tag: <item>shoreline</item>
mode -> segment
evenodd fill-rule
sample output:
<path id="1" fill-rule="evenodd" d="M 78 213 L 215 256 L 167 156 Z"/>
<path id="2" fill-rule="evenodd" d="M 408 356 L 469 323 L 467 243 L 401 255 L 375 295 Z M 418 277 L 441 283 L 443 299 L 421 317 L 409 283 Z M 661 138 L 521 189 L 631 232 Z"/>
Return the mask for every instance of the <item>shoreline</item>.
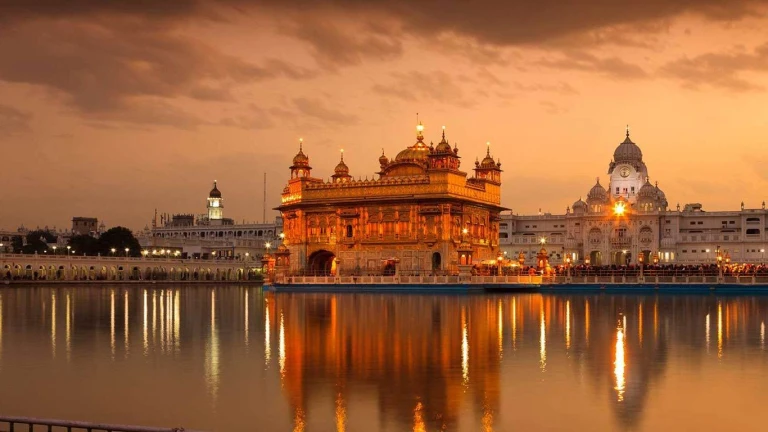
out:
<path id="1" fill-rule="evenodd" d="M 76 285 L 80 284 L 89 285 L 93 284 L 122 285 L 152 285 L 156 284 L 169 285 L 208 285 L 213 284 L 224 285 L 264 285 L 263 281 L 217 280 L 206 281 L 196 280 L 166 280 L 144 281 L 118 280 L 86 280 L 82 281 L 72 280 L 55 280 L 51 281 L 41 280 L 18 280 L 14 281 L 4 280 L 0 282 L 0 287 L 16 286 L 17 285 Z"/>

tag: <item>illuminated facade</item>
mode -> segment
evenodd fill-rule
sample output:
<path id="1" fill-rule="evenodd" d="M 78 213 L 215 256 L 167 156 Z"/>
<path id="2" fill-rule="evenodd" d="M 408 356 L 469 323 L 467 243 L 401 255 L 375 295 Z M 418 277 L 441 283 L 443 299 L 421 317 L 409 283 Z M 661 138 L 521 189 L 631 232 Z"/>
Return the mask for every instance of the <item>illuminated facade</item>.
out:
<path id="1" fill-rule="evenodd" d="M 537 252 L 544 242 L 552 264 L 563 264 L 568 257 L 573 264 L 610 265 L 638 264 L 641 253 L 647 264 L 657 260 L 661 263 L 716 263 L 717 256 L 728 257 L 734 262 L 764 263 L 767 239 L 768 217 L 764 201 L 761 208 L 745 209 L 743 202 L 739 211 L 704 212 L 700 204 L 687 204 L 682 208 L 670 209 L 666 196 L 656 183 L 651 183 L 640 147 L 631 140 L 628 128 L 625 139 L 618 145 L 609 164 L 607 188 L 602 185 L 599 177 L 586 196 L 586 201 L 579 199 L 562 214 L 542 214 L 531 216 L 502 214 L 499 233 L 501 247 L 509 257 L 525 256 L 527 265 L 535 264 Z"/>
<path id="2" fill-rule="evenodd" d="M 301 147 L 290 168 L 290 179 L 282 194 L 280 209 L 284 220 L 285 244 L 290 254 L 290 271 L 320 274 L 347 274 L 394 273 L 397 269 L 407 272 L 453 272 L 463 262 L 495 259 L 498 252 L 498 223 L 500 210 L 501 163 L 492 159 L 489 147 L 484 158 L 475 162 L 474 173 L 471 177 L 461 170 L 458 147 L 449 145 L 444 132 L 441 141 L 436 145 L 424 143 L 423 126 L 419 124 L 415 143 L 389 159 L 382 153 L 379 159 L 380 170 L 377 179 L 354 179 L 342 156 L 330 181 L 312 177 L 309 159 Z"/>

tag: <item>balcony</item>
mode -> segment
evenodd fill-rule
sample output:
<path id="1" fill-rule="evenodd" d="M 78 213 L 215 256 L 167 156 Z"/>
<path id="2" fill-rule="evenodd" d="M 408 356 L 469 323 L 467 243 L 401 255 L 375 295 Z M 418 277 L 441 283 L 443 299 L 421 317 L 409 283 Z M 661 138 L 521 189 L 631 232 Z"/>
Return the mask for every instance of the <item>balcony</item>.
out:
<path id="1" fill-rule="evenodd" d="M 632 237 L 630 236 L 614 236 L 610 237 L 610 244 L 615 247 L 630 246 L 632 243 Z"/>

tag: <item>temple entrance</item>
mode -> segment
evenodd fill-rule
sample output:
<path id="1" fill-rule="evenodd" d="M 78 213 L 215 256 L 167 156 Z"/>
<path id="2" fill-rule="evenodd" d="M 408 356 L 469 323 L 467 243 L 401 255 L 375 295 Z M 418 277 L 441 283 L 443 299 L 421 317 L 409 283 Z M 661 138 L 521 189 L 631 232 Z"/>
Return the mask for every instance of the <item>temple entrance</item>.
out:
<path id="1" fill-rule="evenodd" d="M 631 253 L 622 251 L 616 251 L 612 253 L 611 265 L 621 266 L 628 265 L 631 261 Z"/>
<path id="2" fill-rule="evenodd" d="M 335 256 L 332 252 L 325 250 L 320 250 L 310 254 L 308 261 L 308 269 L 310 275 L 319 276 L 330 276 L 335 275 L 336 271 Z"/>
<path id="3" fill-rule="evenodd" d="M 602 255 L 600 251 L 592 251 L 590 254 L 590 262 L 589 264 L 593 266 L 602 266 Z"/>
<path id="4" fill-rule="evenodd" d="M 436 271 L 441 269 L 441 254 L 438 252 L 434 252 L 432 255 L 432 261 L 431 259 L 432 267 L 431 265 L 432 270 Z"/>

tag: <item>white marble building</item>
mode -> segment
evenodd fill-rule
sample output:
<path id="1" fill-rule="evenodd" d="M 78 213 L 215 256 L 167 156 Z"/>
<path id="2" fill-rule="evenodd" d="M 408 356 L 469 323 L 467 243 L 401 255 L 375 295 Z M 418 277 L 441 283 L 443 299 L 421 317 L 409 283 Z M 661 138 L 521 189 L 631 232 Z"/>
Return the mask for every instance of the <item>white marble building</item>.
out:
<path id="1" fill-rule="evenodd" d="M 602 185 L 599 177 L 586 196 L 586 201 L 579 199 L 566 209 L 565 215 L 544 214 L 529 216 L 502 214 L 500 225 L 500 247 L 507 257 L 515 260 L 522 251 L 528 265 L 535 264 L 536 254 L 544 243 L 552 264 L 561 264 L 568 256 L 576 264 L 608 265 L 637 264 L 641 251 L 647 263 L 657 259 L 661 263 L 714 263 L 718 253 L 736 263 L 764 263 L 767 238 L 768 215 L 764 200 L 760 208 L 745 208 L 743 202 L 740 210 L 708 212 L 696 203 L 670 209 L 666 196 L 656 183 L 651 183 L 639 146 L 631 141 L 628 129 L 625 140 L 618 145 L 609 164 L 607 188 Z"/>
<path id="2" fill-rule="evenodd" d="M 246 223 L 238 224 L 232 219 L 224 217 L 223 197 L 215 182 L 206 200 L 206 215 L 185 214 L 161 215 L 159 221 L 156 213 L 151 228 L 147 227 L 137 237 L 143 249 L 150 254 L 177 254 L 184 257 L 238 259 L 259 260 L 267 250 L 274 251 L 281 242 L 282 218 L 278 217 L 273 221 L 262 223 Z"/>

